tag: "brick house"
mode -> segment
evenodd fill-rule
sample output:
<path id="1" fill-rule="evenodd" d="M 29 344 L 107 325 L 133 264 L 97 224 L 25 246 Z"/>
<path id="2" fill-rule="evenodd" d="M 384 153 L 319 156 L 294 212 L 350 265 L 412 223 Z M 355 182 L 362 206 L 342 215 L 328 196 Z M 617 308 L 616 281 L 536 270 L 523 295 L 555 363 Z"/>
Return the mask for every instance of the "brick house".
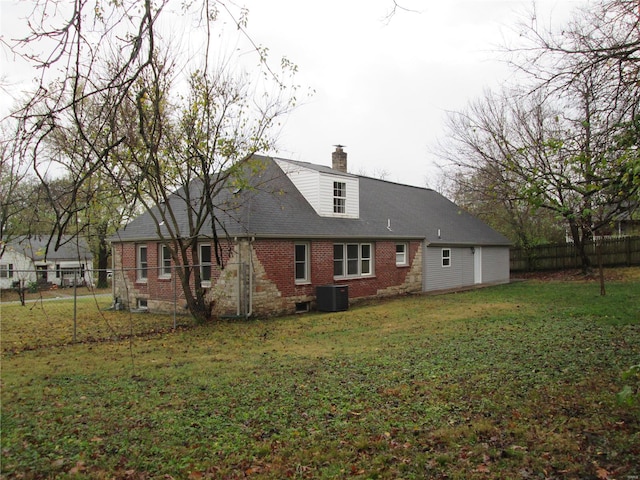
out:
<path id="1" fill-rule="evenodd" d="M 509 240 L 433 190 L 400 184 L 347 173 L 347 155 L 340 146 L 332 155 L 332 168 L 303 162 L 267 157 L 255 157 L 261 168 L 253 168 L 250 188 L 240 189 L 231 185 L 216 200 L 216 205 L 223 206 L 219 220 L 226 233 L 223 251 L 224 269 L 217 268 L 212 260 L 213 245 L 211 232 L 203 231 L 199 245 L 200 271 L 209 297 L 215 301 L 215 312 L 222 316 L 266 316 L 305 311 L 317 308 L 317 292 L 341 286 L 337 294 L 350 302 L 368 298 L 460 288 L 475 285 L 509 282 Z M 171 258 L 156 233 L 156 225 L 148 212 L 139 216 L 112 238 L 114 265 L 114 296 L 126 308 L 141 307 L 156 311 L 173 311 L 182 307 L 180 287 L 171 272 Z"/>

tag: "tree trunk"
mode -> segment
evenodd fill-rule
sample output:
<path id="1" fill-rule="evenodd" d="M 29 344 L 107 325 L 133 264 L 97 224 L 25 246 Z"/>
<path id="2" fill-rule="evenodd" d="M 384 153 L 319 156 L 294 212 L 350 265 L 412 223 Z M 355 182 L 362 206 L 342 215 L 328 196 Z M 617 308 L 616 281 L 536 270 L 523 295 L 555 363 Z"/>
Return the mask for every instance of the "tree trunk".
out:
<path id="1" fill-rule="evenodd" d="M 195 296 L 191 292 L 189 283 L 188 281 L 186 286 L 183 282 L 183 290 L 186 295 L 187 308 L 192 316 L 194 317 L 197 323 L 205 323 L 212 320 L 212 313 L 211 304 L 205 298 L 205 290 L 201 287 L 195 288 Z M 189 291 L 187 295 L 187 290 Z"/>
<path id="2" fill-rule="evenodd" d="M 99 239 L 98 252 L 98 264 L 97 262 L 98 273 L 97 288 L 107 288 L 108 284 L 107 273 L 108 267 L 109 253 L 110 255 L 109 247 L 106 241 L 106 238 L 102 237 Z"/>
<path id="3" fill-rule="evenodd" d="M 602 239 L 598 240 L 597 239 L 596 248 L 597 257 L 599 273 L 600 287 L 600 295 L 605 297 L 606 293 L 604 274 L 603 264 L 602 257 L 602 244 L 601 246 Z"/>
<path id="4" fill-rule="evenodd" d="M 574 219 L 569 219 L 569 222 L 572 239 L 576 248 L 577 254 L 580 259 L 581 267 L 583 274 L 588 275 L 591 271 L 591 262 L 589 257 L 586 252 L 585 246 L 585 239 L 584 232 L 579 226 Z"/>
<path id="5" fill-rule="evenodd" d="M 193 316 L 197 323 L 206 323 L 213 319 L 212 312 L 211 303 L 205 300 L 205 292 L 201 285 L 201 281 L 199 269 L 199 262 L 197 252 L 197 246 L 191 249 L 192 253 L 192 259 L 194 259 L 195 266 L 191 267 L 188 264 L 188 257 L 186 253 L 188 247 L 182 246 L 181 251 L 184 266 L 176 268 L 175 273 L 179 274 L 182 290 L 185 296 L 187 310 Z M 191 280 L 192 274 L 194 278 L 194 286 L 192 289 Z"/>
<path id="6" fill-rule="evenodd" d="M 24 285 L 24 280 L 20 279 L 18 285 L 17 290 L 19 297 L 20 302 L 23 307 L 25 306 L 25 296 L 26 288 Z"/>

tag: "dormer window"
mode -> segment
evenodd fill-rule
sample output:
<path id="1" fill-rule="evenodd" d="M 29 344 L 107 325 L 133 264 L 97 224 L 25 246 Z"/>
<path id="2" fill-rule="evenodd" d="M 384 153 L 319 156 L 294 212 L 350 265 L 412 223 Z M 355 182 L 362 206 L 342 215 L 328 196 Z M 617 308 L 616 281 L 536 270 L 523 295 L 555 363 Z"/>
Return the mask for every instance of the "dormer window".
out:
<path id="1" fill-rule="evenodd" d="M 333 184 L 333 212 L 336 213 L 342 214 L 346 213 L 346 183 L 334 181 Z"/>
<path id="2" fill-rule="evenodd" d="M 359 219 L 360 208 L 359 177 L 333 169 L 303 163 L 277 159 L 276 162 L 298 190 L 310 204 L 317 214 L 323 217 L 330 217 L 348 219 Z"/>

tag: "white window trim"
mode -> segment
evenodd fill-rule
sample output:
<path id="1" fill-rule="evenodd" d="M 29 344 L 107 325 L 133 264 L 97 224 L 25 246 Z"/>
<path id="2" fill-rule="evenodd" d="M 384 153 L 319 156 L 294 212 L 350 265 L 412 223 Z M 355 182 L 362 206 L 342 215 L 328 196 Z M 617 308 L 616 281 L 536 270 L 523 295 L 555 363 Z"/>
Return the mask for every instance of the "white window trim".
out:
<path id="1" fill-rule="evenodd" d="M 137 244 L 136 247 L 136 281 L 139 283 L 146 283 L 148 280 L 148 248 L 146 244 Z M 143 248 L 145 251 L 145 255 L 146 259 L 144 263 L 144 268 L 141 259 L 141 251 Z M 146 275 L 142 277 L 143 273 L 143 269 Z"/>
<path id="2" fill-rule="evenodd" d="M 374 243 L 334 243 L 334 250 L 336 246 L 341 246 L 343 251 L 342 264 L 342 274 L 338 275 L 335 275 L 335 255 L 334 258 L 334 279 L 368 278 L 375 276 L 375 269 L 374 260 L 375 256 Z M 348 257 L 347 251 L 350 245 L 358 245 L 358 272 L 355 274 L 348 274 Z M 369 260 L 369 272 L 365 273 L 362 273 L 362 265 L 364 260 Z M 365 258 L 362 255 L 362 246 L 369 246 L 370 257 Z"/>
<path id="3" fill-rule="evenodd" d="M 158 279 L 170 279 L 172 275 L 172 263 L 171 254 L 170 250 L 168 246 L 163 244 L 158 244 L 159 274 Z M 169 267 L 169 274 L 165 270 L 165 261 L 168 260 L 169 262 L 168 269 Z M 166 252 L 168 254 L 168 258 L 164 257 Z"/>
<path id="4" fill-rule="evenodd" d="M 139 310 L 148 310 L 148 299 L 144 298 L 137 298 L 136 301 L 136 308 Z"/>
<path id="5" fill-rule="evenodd" d="M 347 211 L 347 194 L 346 192 L 347 186 L 346 182 L 333 180 L 333 213 L 336 215 L 346 215 Z M 337 195 L 336 192 L 337 189 L 336 186 L 339 186 L 339 190 L 342 195 Z M 339 200 L 339 203 L 335 203 Z M 341 206 L 338 208 L 338 204 Z"/>
<path id="6" fill-rule="evenodd" d="M 359 276 L 364 277 L 368 277 L 373 276 L 374 272 L 373 263 L 374 259 L 373 258 L 373 245 L 370 243 L 360 243 L 359 246 L 358 254 Z M 362 273 L 362 264 L 365 259 L 369 261 L 369 272 L 366 273 Z M 362 246 L 369 246 L 369 256 L 365 258 L 362 255 Z"/>
<path id="7" fill-rule="evenodd" d="M 403 242 L 401 243 L 396 243 L 396 266 L 407 266 L 409 265 L 408 254 L 408 243 Z M 398 255 L 399 255 L 398 250 L 398 246 L 402 246 L 403 247 L 402 258 L 399 262 Z"/>
<path id="8" fill-rule="evenodd" d="M 451 248 L 442 248 L 441 255 L 441 264 L 442 268 L 450 268 L 452 263 L 452 252 Z M 445 255 L 445 252 L 448 252 L 448 255 Z M 446 260 L 447 264 L 444 264 Z"/>
<path id="9" fill-rule="evenodd" d="M 310 253 L 310 246 L 308 242 L 294 242 L 294 274 L 295 284 L 309 284 L 311 276 Z M 298 246 L 304 246 L 305 250 L 304 268 L 305 274 L 304 278 L 297 278 L 297 264 L 301 262 L 299 262 L 296 257 L 296 250 Z"/>
<path id="10" fill-rule="evenodd" d="M 6 264 L 0 264 L 0 278 L 13 278 L 14 276 L 14 266 L 11 262 Z"/>
<path id="11" fill-rule="evenodd" d="M 211 279 L 207 280 L 202 279 L 203 275 L 203 268 L 207 265 L 210 269 L 210 279 L 213 273 L 213 264 L 211 260 L 206 263 L 203 262 L 202 257 L 202 247 L 209 247 L 210 251 L 210 258 L 213 254 L 213 247 L 208 243 L 203 243 L 198 245 L 198 253 L 200 265 L 199 264 L 201 283 L 201 287 L 211 287 Z"/>

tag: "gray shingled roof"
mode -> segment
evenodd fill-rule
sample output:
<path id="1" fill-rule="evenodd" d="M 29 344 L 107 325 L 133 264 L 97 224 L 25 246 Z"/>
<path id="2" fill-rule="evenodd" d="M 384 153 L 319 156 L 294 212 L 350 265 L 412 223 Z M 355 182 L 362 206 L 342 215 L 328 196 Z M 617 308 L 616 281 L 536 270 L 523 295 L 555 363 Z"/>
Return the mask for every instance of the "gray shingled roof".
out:
<path id="1" fill-rule="evenodd" d="M 84 259 L 91 260 L 93 256 L 85 240 L 83 239 L 70 236 L 61 236 L 61 246 L 55 251 L 56 238 L 51 239 L 46 235 L 33 235 L 29 236 L 20 236 L 13 239 L 6 244 L 15 251 L 20 253 L 33 260 L 40 261 L 48 260 L 49 261 L 57 261 Z"/>
<path id="2" fill-rule="evenodd" d="M 224 190 L 214 203 L 222 207 L 216 215 L 230 236 L 245 236 L 283 238 L 382 239 L 424 239 L 433 244 L 510 245 L 508 239 L 431 189 L 421 188 L 360 176 L 360 218 L 354 219 L 320 217 L 271 157 L 260 157 L 256 160 L 264 163 L 264 168 L 252 177 L 253 187 L 235 193 L 233 185 Z M 112 241 L 138 241 L 155 239 L 156 225 L 148 212 L 136 218 L 113 237 Z M 185 211 L 185 203 L 179 190 L 170 201 L 176 210 Z M 291 161 L 292 163 L 325 172 L 337 173 L 328 167 Z M 211 227 L 202 230 L 202 236 L 211 236 Z M 186 222 L 181 226 L 182 234 L 187 235 Z"/>

